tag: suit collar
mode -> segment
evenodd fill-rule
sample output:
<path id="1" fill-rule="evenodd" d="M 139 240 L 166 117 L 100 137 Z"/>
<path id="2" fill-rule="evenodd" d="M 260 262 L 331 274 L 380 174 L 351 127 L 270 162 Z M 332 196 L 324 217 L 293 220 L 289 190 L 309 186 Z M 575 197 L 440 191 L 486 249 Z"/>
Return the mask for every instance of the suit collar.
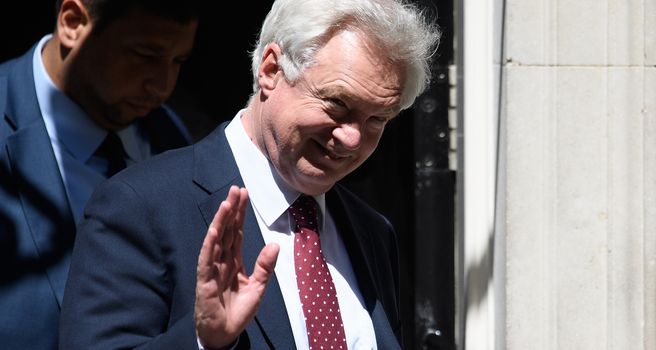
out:
<path id="1" fill-rule="evenodd" d="M 212 194 L 236 181 L 241 181 L 238 169 L 226 138 L 224 131 L 227 123 L 223 123 L 202 140 L 195 144 L 193 152 L 194 156 L 193 167 L 193 181 L 208 193 Z"/>
<path id="2" fill-rule="evenodd" d="M 35 44 L 27 53 L 13 61 L 7 75 L 7 96 L 5 114 L 6 117 L 14 127 L 19 128 L 26 126 L 32 123 L 42 123 L 41 115 L 38 106 L 35 90 L 32 64 L 32 60 L 36 46 Z"/>
<path id="3" fill-rule="evenodd" d="M 107 132 L 88 117 L 79 105 L 57 87 L 46 70 L 40 52 L 53 35 L 47 35 L 40 40 L 33 51 L 32 69 L 34 76 L 35 91 L 40 112 L 48 133 L 53 141 L 82 163 L 88 160 L 103 140 Z"/>

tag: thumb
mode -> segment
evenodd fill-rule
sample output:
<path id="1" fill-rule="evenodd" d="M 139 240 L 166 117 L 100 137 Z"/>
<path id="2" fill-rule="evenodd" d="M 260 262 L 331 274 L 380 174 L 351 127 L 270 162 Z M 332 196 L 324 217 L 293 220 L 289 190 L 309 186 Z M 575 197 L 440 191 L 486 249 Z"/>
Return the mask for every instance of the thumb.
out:
<path id="1" fill-rule="evenodd" d="M 251 278 L 263 284 L 267 283 L 274 271 L 278 255 L 280 248 L 278 244 L 274 243 L 268 243 L 262 250 L 258 256 L 255 265 Z"/>

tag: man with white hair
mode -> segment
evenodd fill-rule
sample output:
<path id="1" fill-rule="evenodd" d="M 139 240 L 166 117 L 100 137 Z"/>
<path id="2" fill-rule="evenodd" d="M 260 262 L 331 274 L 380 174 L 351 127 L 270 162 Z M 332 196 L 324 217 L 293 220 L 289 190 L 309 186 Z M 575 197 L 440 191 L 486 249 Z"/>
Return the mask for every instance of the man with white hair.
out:
<path id="1" fill-rule="evenodd" d="M 61 316 L 61 349 L 155 348 L 160 349 L 220 348 L 331 349 L 397 349 L 401 343 L 398 260 L 395 232 L 389 222 L 337 182 L 362 164 L 374 151 L 387 123 L 402 110 L 409 107 L 430 81 L 430 61 L 440 35 L 416 7 L 398 0 L 276 0 L 265 20 L 253 58 L 254 92 L 245 108 L 194 146 L 167 153 L 116 176 L 98 190 L 87 207 L 85 220 L 80 224 Z"/>

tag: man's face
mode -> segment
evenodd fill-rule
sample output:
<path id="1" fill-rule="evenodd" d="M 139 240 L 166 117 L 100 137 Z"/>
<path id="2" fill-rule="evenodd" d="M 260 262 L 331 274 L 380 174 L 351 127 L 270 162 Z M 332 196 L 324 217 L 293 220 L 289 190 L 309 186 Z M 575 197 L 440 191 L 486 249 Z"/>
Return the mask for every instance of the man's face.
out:
<path id="1" fill-rule="evenodd" d="M 194 21 L 185 24 L 139 11 L 132 11 L 127 15 L 108 24 L 106 28 L 97 34 L 93 33 L 87 36 L 80 48 L 79 54 L 71 70 L 70 79 L 72 83 L 70 94 L 98 124 L 108 129 L 119 130 L 127 126 L 137 118 L 146 115 L 169 97 L 176 83 L 181 64 L 190 55 L 198 22 Z"/>
<path id="2" fill-rule="evenodd" d="M 296 83 L 290 84 L 280 78 L 264 102 L 259 119 L 254 121 L 255 138 L 259 147 L 268 157 L 288 184 L 305 194 L 319 194 L 327 191 L 339 180 L 362 164 L 376 148 L 387 122 L 398 114 L 404 76 L 399 68 L 384 60 L 385 55 L 366 43 L 358 35 L 350 32 L 342 32 L 333 37 L 315 56 L 315 62 Z"/>

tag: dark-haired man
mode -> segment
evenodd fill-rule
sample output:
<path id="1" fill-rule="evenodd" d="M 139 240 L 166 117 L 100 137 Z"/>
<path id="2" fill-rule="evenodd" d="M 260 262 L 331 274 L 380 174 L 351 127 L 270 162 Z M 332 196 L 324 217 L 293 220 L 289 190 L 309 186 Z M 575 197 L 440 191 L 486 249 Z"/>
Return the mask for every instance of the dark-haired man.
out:
<path id="1" fill-rule="evenodd" d="M 59 315 L 75 232 L 75 226 L 91 193 L 98 184 L 122 168 L 169 149 L 189 144 L 190 139 L 181 122 L 168 107 L 162 105 L 174 88 L 181 64 L 190 55 L 197 26 L 199 10 L 193 1 L 138 0 L 58 0 L 55 32 L 43 38 L 25 55 L 0 65 L 0 221 L 0 342 L 2 349 L 57 349 Z"/>

